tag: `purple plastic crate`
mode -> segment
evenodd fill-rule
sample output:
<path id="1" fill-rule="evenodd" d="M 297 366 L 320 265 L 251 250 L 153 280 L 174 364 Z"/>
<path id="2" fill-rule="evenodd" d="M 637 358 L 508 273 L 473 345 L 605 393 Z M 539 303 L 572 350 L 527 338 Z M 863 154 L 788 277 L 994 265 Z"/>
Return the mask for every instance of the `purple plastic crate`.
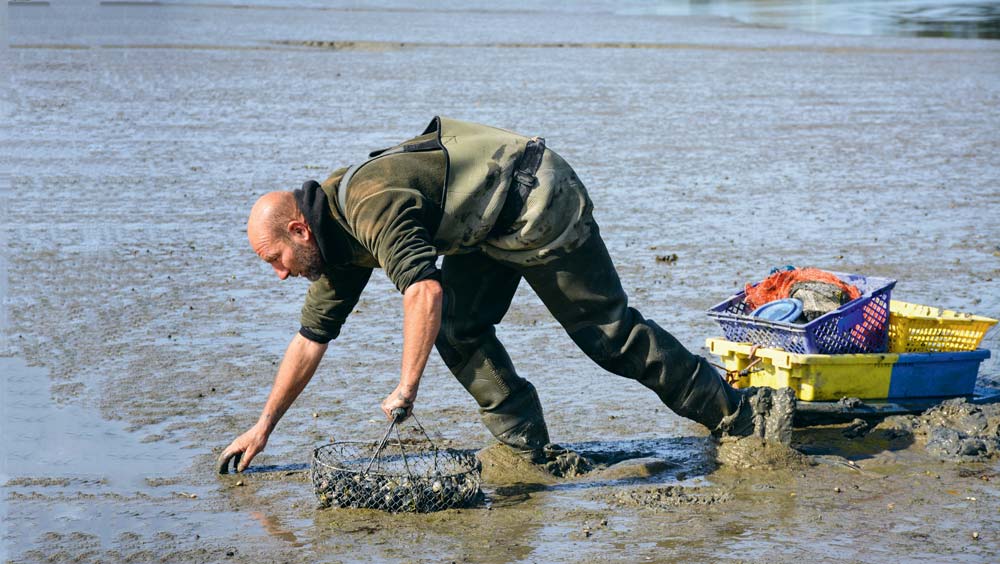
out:
<path id="1" fill-rule="evenodd" d="M 843 305 L 838 309 L 823 315 L 805 324 L 799 324 L 764 320 L 749 316 L 750 308 L 744 301 L 744 290 L 706 312 L 721 326 L 725 339 L 736 342 L 746 342 L 765 347 L 782 349 L 788 352 L 808 354 L 878 353 L 887 351 L 888 345 L 889 306 L 891 291 L 897 280 L 833 272 L 841 281 L 855 286 L 862 292 L 862 296 Z"/>

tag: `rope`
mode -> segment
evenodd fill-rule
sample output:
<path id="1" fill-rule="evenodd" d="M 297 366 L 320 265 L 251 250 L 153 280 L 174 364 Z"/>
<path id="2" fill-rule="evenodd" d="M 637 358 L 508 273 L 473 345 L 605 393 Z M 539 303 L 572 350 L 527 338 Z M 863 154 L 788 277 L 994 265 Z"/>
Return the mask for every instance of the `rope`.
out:
<path id="1" fill-rule="evenodd" d="M 761 363 L 764 359 L 760 357 L 756 357 L 756 353 L 759 347 L 758 345 L 752 345 L 749 356 L 751 361 L 746 367 L 740 370 L 731 370 L 723 366 L 710 362 L 711 365 L 723 371 L 727 384 L 734 385 L 738 383 L 740 379 L 756 372 L 763 370 L 763 367 L 754 369 L 754 367 Z"/>

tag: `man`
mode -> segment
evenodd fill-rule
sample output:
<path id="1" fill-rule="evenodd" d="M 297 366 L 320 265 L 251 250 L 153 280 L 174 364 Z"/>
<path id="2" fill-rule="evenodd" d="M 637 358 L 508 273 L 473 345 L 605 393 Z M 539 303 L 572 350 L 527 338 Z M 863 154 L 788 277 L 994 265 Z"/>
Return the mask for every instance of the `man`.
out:
<path id="1" fill-rule="evenodd" d="M 260 197 L 250 213 L 247 232 L 252 249 L 273 267 L 280 279 L 299 275 L 312 281 L 302 310 L 300 331 L 290 343 L 258 422 L 226 448 L 219 459 L 219 472 L 227 472 L 230 460 L 238 472 L 244 470 L 265 445 L 279 419 L 310 380 L 326 350 L 358 300 L 374 268 L 382 268 L 404 297 L 402 369 L 399 384 L 380 404 L 387 417 L 398 407 L 410 412 L 416 402 L 421 377 L 433 344 L 453 374 L 479 403 L 484 424 L 498 440 L 540 463 L 550 440 L 533 384 L 518 376 L 494 329 L 506 312 L 521 278 L 526 280 L 577 345 L 605 370 L 639 381 L 678 414 L 693 419 L 719 434 L 765 436 L 769 402 L 791 403 L 795 398 L 765 390 L 753 394 L 731 388 L 706 360 L 689 352 L 673 336 L 628 306 L 627 298 L 592 215 L 592 204 L 583 185 L 570 166 L 540 140 L 473 123 L 436 117 L 421 135 L 395 147 L 374 153 L 362 164 L 336 171 L 321 185 L 311 181 L 295 192 L 273 192 Z M 444 255 L 441 268 L 436 267 L 437 255 Z"/>

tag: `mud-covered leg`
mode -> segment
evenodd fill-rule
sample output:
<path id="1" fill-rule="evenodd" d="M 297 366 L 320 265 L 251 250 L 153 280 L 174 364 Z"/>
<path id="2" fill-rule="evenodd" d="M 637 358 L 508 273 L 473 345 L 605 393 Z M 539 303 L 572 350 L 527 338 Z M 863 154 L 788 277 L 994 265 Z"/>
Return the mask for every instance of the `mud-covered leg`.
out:
<path id="1" fill-rule="evenodd" d="M 637 381 L 656 393 L 665 404 L 678 414 L 698 422 L 713 430 L 726 419 L 732 421 L 741 403 L 741 393 L 727 384 L 719 373 L 703 358 L 692 354 L 672 335 L 628 305 L 628 300 L 596 224 L 592 233 L 582 246 L 544 265 L 522 270 L 522 274 L 578 346 L 591 358 L 608 371 Z"/>
<path id="2" fill-rule="evenodd" d="M 442 269 L 442 283 L 445 293 L 441 328 L 436 343 L 437 350 L 447 366 L 478 403 L 484 424 L 499 441 L 533 458 L 538 458 L 549 439 L 538 396 L 532 384 L 517 375 L 506 351 L 496 336 L 494 326 L 501 321 L 508 309 L 521 277 L 516 271 L 499 264 L 479 253 L 444 257 Z"/>

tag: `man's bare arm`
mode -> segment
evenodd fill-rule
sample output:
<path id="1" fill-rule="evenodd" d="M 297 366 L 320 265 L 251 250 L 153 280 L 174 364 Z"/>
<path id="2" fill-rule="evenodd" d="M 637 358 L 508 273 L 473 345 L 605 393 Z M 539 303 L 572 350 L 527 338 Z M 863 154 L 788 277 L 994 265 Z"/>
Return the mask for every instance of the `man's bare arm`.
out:
<path id="1" fill-rule="evenodd" d="M 264 408 L 256 424 L 230 444 L 218 459 L 218 473 L 228 473 L 229 463 L 232 459 L 237 472 L 243 471 L 257 454 L 263 450 L 271 433 L 283 415 L 310 381 L 324 355 L 328 345 L 314 342 L 297 333 L 287 348 Z"/>
<path id="2" fill-rule="evenodd" d="M 440 328 L 443 293 L 442 287 L 437 280 L 427 279 L 415 283 L 408 287 L 404 293 L 403 347 L 400 382 L 396 389 L 383 401 L 381 406 L 387 418 L 391 418 L 391 412 L 398 407 L 410 409 L 415 401 L 421 378 Z"/>

